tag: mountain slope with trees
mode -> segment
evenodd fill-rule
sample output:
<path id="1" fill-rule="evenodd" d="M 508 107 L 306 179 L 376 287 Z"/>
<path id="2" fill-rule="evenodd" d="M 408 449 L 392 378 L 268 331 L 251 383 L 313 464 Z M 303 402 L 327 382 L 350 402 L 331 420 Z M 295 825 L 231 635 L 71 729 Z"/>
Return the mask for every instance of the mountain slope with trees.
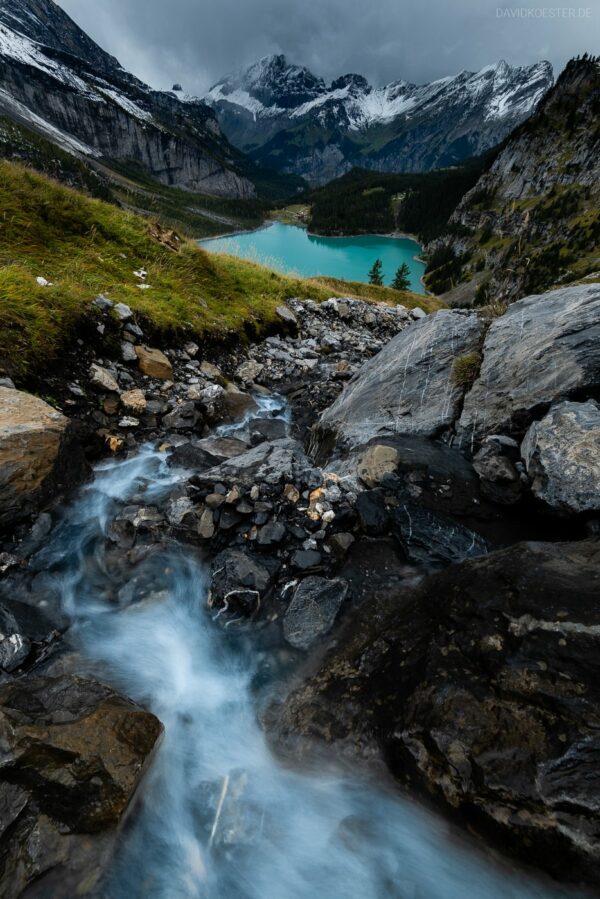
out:
<path id="1" fill-rule="evenodd" d="M 600 58 L 585 55 L 569 63 L 532 118 L 522 125 L 506 140 L 495 159 L 457 206 L 444 233 L 428 246 L 429 263 L 426 284 L 437 293 L 447 293 L 450 301 L 485 303 L 489 300 L 511 301 L 527 293 L 537 292 L 585 278 L 597 279 L 600 265 Z"/>
<path id="2" fill-rule="evenodd" d="M 354 169 L 341 177 L 308 194 L 305 199 L 311 206 L 309 227 L 312 232 L 325 235 L 343 235 L 367 233 L 387 233 L 397 230 L 417 235 L 423 241 L 431 240 L 446 229 L 449 217 L 462 197 L 477 181 L 490 158 L 489 154 L 455 167 L 424 173 L 391 174 L 374 172 L 363 169 Z"/>

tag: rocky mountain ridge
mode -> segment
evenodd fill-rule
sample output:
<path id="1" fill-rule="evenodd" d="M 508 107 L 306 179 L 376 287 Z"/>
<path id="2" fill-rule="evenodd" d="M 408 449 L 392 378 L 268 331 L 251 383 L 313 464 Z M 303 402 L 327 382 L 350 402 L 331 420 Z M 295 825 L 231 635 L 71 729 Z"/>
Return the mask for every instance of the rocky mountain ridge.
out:
<path id="1" fill-rule="evenodd" d="M 450 219 L 447 232 L 427 247 L 430 261 L 428 283 L 438 294 L 448 290 L 447 300 L 463 302 L 511 301 L 529 292 L 543 290 L 586 277 L 594 280 L 600 268 L 600 215 L 598 211 L 600 184 L 600 131 L 598 124 L 600 105 L 600 65 L 598 59 L 585 56 L 570 62 L 531 118 L 510 136 L 489 168 L 465 195 Z"/>
<path id="2" fill-rule="evenodd" d="M 310 181 L 321 184 L 357 166 L 384 171 L 422 171 L 445 166 L 478 154 L 498 143 L 518 124 L 528 117 L 554 80 L 549 62 L 514 68 L 503 61 L 476 72 L 463 72 L 421 86 L 399 80 L 380 88 L 371 86 L 364 77 L 352 73 L 336 79 L 329 85 L 304 67 L 291 65 L 282 54 L 264 58 L 246 70 L 227 77 L 214 85 L 204 98 L 216 111 L 222 127 L 232 142 L 265 164 L 304 176 Z"/>
<path id="3" fill-rule="evenodd" d="M 162 183 L 204 193 L 243 198 L 255 196 L 255 187 L 248 175 L 251 166 L 238 151 L 231 147 L 221 131 L 213 112 L 201 100 L 181 101 L 174 93 L 154 91 L 122 68 L 117 61 L 99 47 L 51 0 L 35 0 L 31 4 L 19 0 L 7 0 L 0 9 L 0 109 L 1 113 L 50 139 L 60 147 L 89 160 L 116 166 L 138 166 Z"/>

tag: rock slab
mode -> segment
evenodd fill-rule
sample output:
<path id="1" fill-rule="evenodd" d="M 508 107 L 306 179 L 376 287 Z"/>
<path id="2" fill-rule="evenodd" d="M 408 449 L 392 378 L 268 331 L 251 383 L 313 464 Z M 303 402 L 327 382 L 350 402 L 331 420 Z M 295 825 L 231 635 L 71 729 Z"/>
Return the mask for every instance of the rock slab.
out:
<path id="1" fill-rule="evenodd" d="M 343 602 L 348 594 L 348 585 L 345 580 L 338 578 L 329 580 L 318 576 L 308 576 L 296 587 L 291 601 L 283 619 L 283 629 L 285 640 L 296 648 L 306 650 L 321 636 L 330 630 Z"/>
<path id="2" fill-rule="evenodd" d="M 492 322 L 483 344 L 483 359 L 478 378 L 465 398 L 457 432 L 463 447 L 475 447 L 489 434 L 507 434 L 521 438 L 530 424 L 554 402 L 593 393 L 600 387 L 600 283 L 567 287 L 540 295 L 532 295 L 512 304 L 504 314 Z"/>
<path id="3" fill-rule="evenodd" d="M 318 427 L 324 435 L 333 433 L 339 443 L 349 447 L 359 447 L 376 437 L 406 434 L 434 437 L 450 427 L 458 415 L 465 387 L 454 382 L 453 369 L 455 361 L 478 350 L 483 334 L 483 324 L 476 313 L 456 310 L 442 310 L 418 321 L 392 339 L 378 354 L 364 364 L 339 397 L 321 416 Z"/>

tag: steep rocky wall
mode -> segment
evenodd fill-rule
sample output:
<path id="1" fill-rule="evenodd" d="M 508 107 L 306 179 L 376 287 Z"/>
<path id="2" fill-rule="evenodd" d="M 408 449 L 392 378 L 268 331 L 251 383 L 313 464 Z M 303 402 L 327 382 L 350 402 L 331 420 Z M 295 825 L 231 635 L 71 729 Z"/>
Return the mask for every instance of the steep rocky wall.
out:
<path id="1" fill-rule="evenodd" d="M 98 94 L 91 91 L 87 94 L 70 90 L 59 82 L 30 67 L 8 62 L 0 57 L 0 80 L 6 93 L 42 119 L 91 148 L 92 152 L 109 160 L 137 163 L 163 183 L 195 191 L 226 196 L 251 197 L 255 194 L 254 186 L 244 177 L 227 167 L 225 159 L 211 154 L 174 133 L 151 122 L 141 120 L 130 114 L 108 98 L 104 100 Z M 10 114 L 14 115 L 14 108 L 0 99 L 0 105 Z M 22 120 L 30 124 L 26 117 Z"/>

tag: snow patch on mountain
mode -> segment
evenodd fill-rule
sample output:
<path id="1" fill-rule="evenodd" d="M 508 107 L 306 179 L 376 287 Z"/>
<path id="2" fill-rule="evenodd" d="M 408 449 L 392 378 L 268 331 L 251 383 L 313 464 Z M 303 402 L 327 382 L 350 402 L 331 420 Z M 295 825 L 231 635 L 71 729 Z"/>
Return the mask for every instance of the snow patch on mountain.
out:
<path id="1" fill-rule="evenodd" d="M 80 141 L 72 135 L 68 134 L 32 111 L 0 87 L 0 111 L 7 113 L 17 120 L 36 131 L 41 133 L 64 150 L 75 155 L 82 154 L 92 157 L 100 157 L 101 155 L 96 149 Z"/>
<path id="2" fill-rule="evenodd" d="M 397 81 L 376 89 L 360 76 L 348 75 L 336 80 L 329 87 L 305 68 L 288 64 L 282 55 L 263 58 L 246 70 L 228 76 L 211 88 L 203 99 L 217 110 L 222 102 L 249 112 L 254 119 L 284 117 L 294 121 L 319 114 L 325 108 L 336 109 L 345 115 L 349 130 L 359 130 L 387 123 L 400 116 L 408 117 L 420 111 L 434 110 L 436 104 L 461 103 L 470 108 L 480 105 L 483 117 L 488 120 L 524 115 L 531 111 L 552 84 L 552 70 L 549 63 L 543 62 L 527 67 L 511 67 L 504 61 L 484 67 L 476 73 L 466 71 L 421 85 Z M 307 93 L 309 97 L 300 102 L 293 101 Z"/>

